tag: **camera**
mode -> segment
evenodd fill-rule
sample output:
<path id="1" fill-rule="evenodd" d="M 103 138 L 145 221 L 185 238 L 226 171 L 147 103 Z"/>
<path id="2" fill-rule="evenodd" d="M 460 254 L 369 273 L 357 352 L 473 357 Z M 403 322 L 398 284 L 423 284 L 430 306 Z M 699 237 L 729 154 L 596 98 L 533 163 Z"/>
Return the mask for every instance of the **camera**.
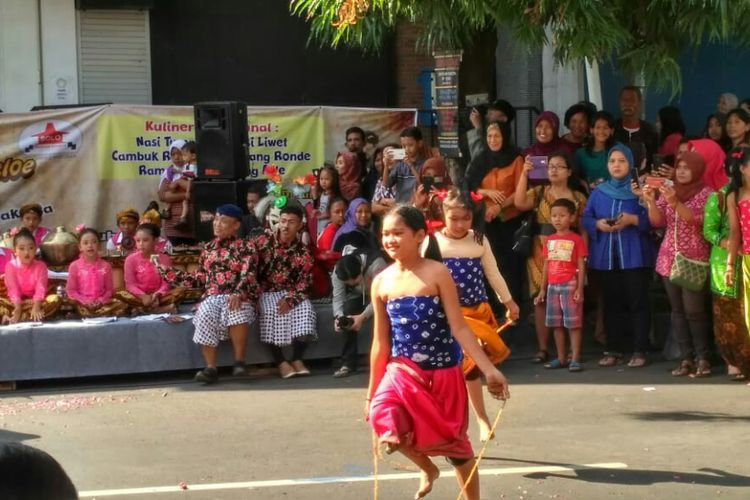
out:
<path id="1" fill-rule="evenodd" d="M 353 319 L 347 316 L 336 316 L 335 320 L 337 328 L 341 330 L 346 330 L 350 329 L 353 325 Z"/>

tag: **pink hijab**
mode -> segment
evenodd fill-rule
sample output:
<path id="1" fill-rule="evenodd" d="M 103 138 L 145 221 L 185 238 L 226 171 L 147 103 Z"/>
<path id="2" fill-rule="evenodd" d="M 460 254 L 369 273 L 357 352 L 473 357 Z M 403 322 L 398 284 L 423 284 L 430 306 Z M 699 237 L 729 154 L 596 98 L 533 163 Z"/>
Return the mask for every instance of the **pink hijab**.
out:
<path id="1" fill-rule="evenodd" d="M 705 163 L 705 169 L 702 179 L 704 184 L 715 191 L 727 184 L 729 180 L 724 168 L 726 154 L 716 142 L 710 139 L 697 139 L 689 141 L 689 150 L 698 154 L 702 157 Z"/>

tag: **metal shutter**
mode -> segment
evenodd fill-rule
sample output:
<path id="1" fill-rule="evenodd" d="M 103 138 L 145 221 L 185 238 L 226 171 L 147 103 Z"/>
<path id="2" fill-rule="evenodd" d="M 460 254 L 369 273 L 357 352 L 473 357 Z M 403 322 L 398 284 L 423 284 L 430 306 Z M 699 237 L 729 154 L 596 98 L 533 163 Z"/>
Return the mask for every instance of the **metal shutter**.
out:
<path id="1" fill-rule="evenodd" d="M 152 104 L 149 22 L 148 10 L 81 10 L 78 17 L 79 33 L 80 103 L 109 102 L 131 104 Z"/>

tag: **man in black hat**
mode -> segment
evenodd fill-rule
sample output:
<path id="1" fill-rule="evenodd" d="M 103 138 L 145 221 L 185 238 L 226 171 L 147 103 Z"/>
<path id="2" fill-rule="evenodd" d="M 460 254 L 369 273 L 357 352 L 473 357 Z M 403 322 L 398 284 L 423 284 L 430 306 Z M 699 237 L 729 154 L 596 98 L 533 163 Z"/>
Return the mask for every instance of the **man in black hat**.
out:
<path id="1" fill-rule="evenodd" d="M 199 259 L 199 268 L 192 274 L 178 270 L 159 267 L 159 272 L 165 280 L 174 286 L 205 288 L 203 298 L 194 317 L 195 330 L 193 341 L 200 346 L 207 366 L 196 374 L 195 381 L 213 384 L 218 381 L 217 362 L 217 348 L 220 341 L 231 340 L 235 359 L 233 376 L 246 376 L 245 357 L 246 342 L 250 324 L 256 317 L 255 304 L 258 298 L 258 287 L 255 275 L 258 265 L 258 256 L 253 245 L 237 237 L 243 214 L 238 205 L 226 204 L 217 208 L 213 221 L 214 239 L 205 245 Z"/>

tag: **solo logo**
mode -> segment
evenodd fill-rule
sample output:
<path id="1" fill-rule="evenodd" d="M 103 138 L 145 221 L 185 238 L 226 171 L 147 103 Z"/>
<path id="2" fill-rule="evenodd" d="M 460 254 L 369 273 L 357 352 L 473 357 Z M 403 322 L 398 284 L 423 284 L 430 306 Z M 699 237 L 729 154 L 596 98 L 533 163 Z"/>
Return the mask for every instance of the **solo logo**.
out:
<path id="1" fill-rule="evenodd" d="M 80 129 L 71 123 L 59 120 L 47 120 L 35 123 L 25 128 L 21 133 L 18 140 L 18 146 L 21 152 L 31 156 L 55 156 L 76 154 L 80 150 L 83 138 Z"/>

